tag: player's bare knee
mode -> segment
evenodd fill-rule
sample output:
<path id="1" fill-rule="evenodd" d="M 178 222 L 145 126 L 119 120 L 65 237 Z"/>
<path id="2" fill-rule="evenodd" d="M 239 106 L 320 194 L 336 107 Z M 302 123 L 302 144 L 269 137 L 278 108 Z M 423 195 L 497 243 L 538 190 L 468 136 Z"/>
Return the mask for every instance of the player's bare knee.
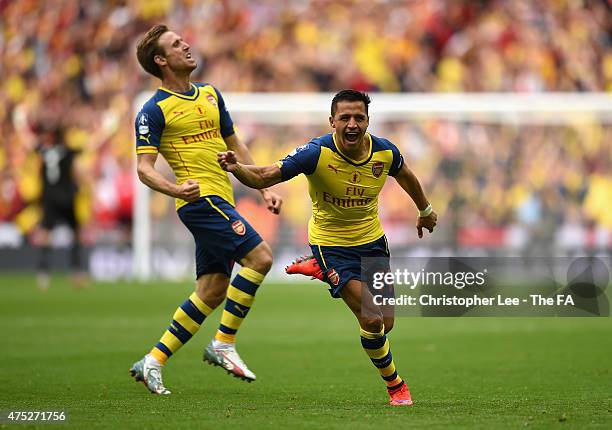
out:
<path id="1" fill-rule="evenodd" d="M 226 296 L 226 292 L 209 288 L 196 288 L 196 293 L 201 300 L 208 306 L 213 309 L 219 306 L 224 301 Z"/>
<path id="2" fill-rule="evenodd" d="M 361 327 L 365 330 L 372 333 L 378 333 L 382 330 L 384 323 L 382 316 L 368 316 L 366 317 L 362 317 L 360 320 Z"/>
<path id="3" fill-rule="evenodd" d="M 264 275 L 268 273 L 273 263 L 273 257 L 271 249 L 266 242 L 262 242 L 262 243 L 244 258 L 241 263 L 244 266 Z"/>
<path id="4" fill-rule="evenodd" d="M 229 283 L 229 277 L 218 274 L 214 274 L 212 275 L 205 275 L 199 278 L 196 282 L 196 286 L 195 290 L 197 295 L 205 304 L 214 309 L 220 305 L 225 299 L 227 290 Z"/>
<path id="5" fill-rule="evenodd" d="M 263 274 L 267 274 L 271 268 L 273 263 L 273 257 L 271 251 L 270 252 L 262 253 L 259 257 L 256 262 L 257 267 L 255 270 L 260 273 Z"/>
<path id="6" fill-rule="evenodd" d="M 384 318 L 384 331 L 386 335 L 388 333 L 393 329 L 394 325 L 394 319 L 392 318 Z"/>

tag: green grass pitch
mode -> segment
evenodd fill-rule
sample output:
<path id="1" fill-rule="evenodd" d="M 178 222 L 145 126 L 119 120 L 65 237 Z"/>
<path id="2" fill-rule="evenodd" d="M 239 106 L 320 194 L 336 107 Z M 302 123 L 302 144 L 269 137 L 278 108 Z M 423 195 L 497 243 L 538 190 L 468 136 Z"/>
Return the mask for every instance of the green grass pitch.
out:
<path id="1" fill-rule="evenodd" d="M 612 428 L 612 318 L 399 318 L 389 339 L 398 369 L 410 386 L 415 402 L 414 407 L 389 407 L 383 383 L 360 346 L 357 325 L 342 302 L 332 300 L 321 283 L 264 284 L 238 338 L 239 352 L 259 379 L 250 385 L 202 362 L 202 350 L 215 331 L 221 311 L 215 311 L 198 334 L 165 366 L 164 381 L 174 394 L 164 397 L 152 395 L 128 376 L 128 367 L 157 342 L 176 308 L 192 290 L 192 284 L 151 283 L 146 285 L 126 283 L 96 284 L 85 290 L 74 291 L 64 277 L 54 277 L 50 291 L 42 293 L 35 288 L 33 276 L 0 276 L 1 359 L 0 364 L 0 410 L 66 410 L 69 415 L 68 423 L 44 428 L 114 428 L 121 429 L 170 428 L 192 429 L 215 428 L 353 429 L 518 428 Z M 2 423 L 0 428 L 27 428 Z"/>

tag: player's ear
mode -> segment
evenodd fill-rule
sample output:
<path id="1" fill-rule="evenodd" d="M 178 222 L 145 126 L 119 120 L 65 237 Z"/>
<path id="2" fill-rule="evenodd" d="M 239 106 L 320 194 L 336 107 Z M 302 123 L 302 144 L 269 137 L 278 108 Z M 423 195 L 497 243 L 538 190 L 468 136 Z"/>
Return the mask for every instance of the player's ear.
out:
<path id="1" fill-rule="evenodd" d="M 166 58 L 160 55 L 155 55 L 154 58 L 154 62 L 160 66 L 168 64 Z"/>
<path id="2" fill-rule="evenodd" d="M 335 125 L 333 116 L 330 116 L 329 119 L 330 126 L 335 129 Z"/>

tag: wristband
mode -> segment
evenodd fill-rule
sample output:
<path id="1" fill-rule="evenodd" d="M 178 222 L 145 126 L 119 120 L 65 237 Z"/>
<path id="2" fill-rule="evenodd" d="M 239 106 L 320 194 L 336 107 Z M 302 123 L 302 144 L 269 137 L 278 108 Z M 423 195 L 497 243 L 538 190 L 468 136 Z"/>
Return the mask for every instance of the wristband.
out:
<path id="1" fill-rule="evenodd" d="M 419 217 L 426 217 L 430 215 L 433 211 L 432 206 L 430 203 L 424 210 L 419 210 Z"/>

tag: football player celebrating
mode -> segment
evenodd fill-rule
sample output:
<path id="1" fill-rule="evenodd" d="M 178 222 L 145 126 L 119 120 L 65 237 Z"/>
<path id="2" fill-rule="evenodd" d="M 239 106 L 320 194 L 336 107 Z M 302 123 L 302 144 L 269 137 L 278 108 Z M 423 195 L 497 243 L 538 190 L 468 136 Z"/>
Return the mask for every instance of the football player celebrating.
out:
<path id="1" fill-rule="evenodd" d="M 432 232 L 438 220 L 416 176 L 406 165 L 397 147 L 386 139 L 374 136 L 366 132 L 369 123 L 368 108 L 370 100 L 367 94 L 353 90 L 342 90 L 332 99 L 330 122 L 333 132 L 311 140 L 308 144 L 298 148 L 279 163 L 267 166 L 246 165 L 240 162 L 234 151 L 223 151 L 218 154 L 218 160 L 222 168 L 231 173 L 248 187 L 264 189 L 303 173 L 308 180 L 313 210 L 308 226 L 309 243 L 314 256 L 300 260 L 288 268 L 288 272 L 315 276 L 329 284 L 332 297 L 341 297 L 359 321 L 362 346 L 386 383 L 391 405 L 412 405 L 412 400 L 408 387 L 396 370 L 386 335 L 393 327 L 394 317 L 375 304 L 370 290 L 362 287 L 361 258 L 380 258 L 388 264 L 390 255 L 387 241 L 378 216 L 378 196 L 388 176 L 393 176 L 414 202 L 420 211 L 416 226 L 419 237 L 423 237 L 423 228 Z"/>
<path id="2" fill-rule="evenodd" d="M 138 176 L 143 183 L 155 190 L 175 198 L 178 216 L 195 238 L 196 290 L 177 308 L 170 325 L 159 341 L 144 358 L 133 365 L 130 372 L 135 379 L 144 383 L 151 392 L 158 394 L 169 394 L 162 381 L 161 370 L 166 361 L 196 333 L 208 315 L 226 299 L 219 328 L 214 338 L 204 350 L 204 360 L 224 368 L 235 376 L 250 382 L 257 378 L 241 359 L 235 348 L 236 334 L 253 303 L 256 291 L 273 263 L 271 249 L 234 207 L 233 191 L 227 173 L 222 170 L 217 162 L 217 152 L 231 149 L 242 162 L 253 164 L 247 147 L 239 141 L 235 133 L 233 123 L 220 92 L 210 84 L 191 82 L 190 76 L 197 65 L 187 42 L 163 25 L 156 25 L 146 33 L 137 45 L 137 57 L 144 70 L 161 80 L 162 85 L 143 107 L 135 121 Z M 155 162 L 160 152 L 171 167 L 177 179 L 176 184 L 169 181 L 155 168 Z M 262 196 L 270 212 L 278 214 L 283 200 L 274 193 L 262 188 Z M 229 284 L 234 261 L 240 262 L 242 268 Z"/>

